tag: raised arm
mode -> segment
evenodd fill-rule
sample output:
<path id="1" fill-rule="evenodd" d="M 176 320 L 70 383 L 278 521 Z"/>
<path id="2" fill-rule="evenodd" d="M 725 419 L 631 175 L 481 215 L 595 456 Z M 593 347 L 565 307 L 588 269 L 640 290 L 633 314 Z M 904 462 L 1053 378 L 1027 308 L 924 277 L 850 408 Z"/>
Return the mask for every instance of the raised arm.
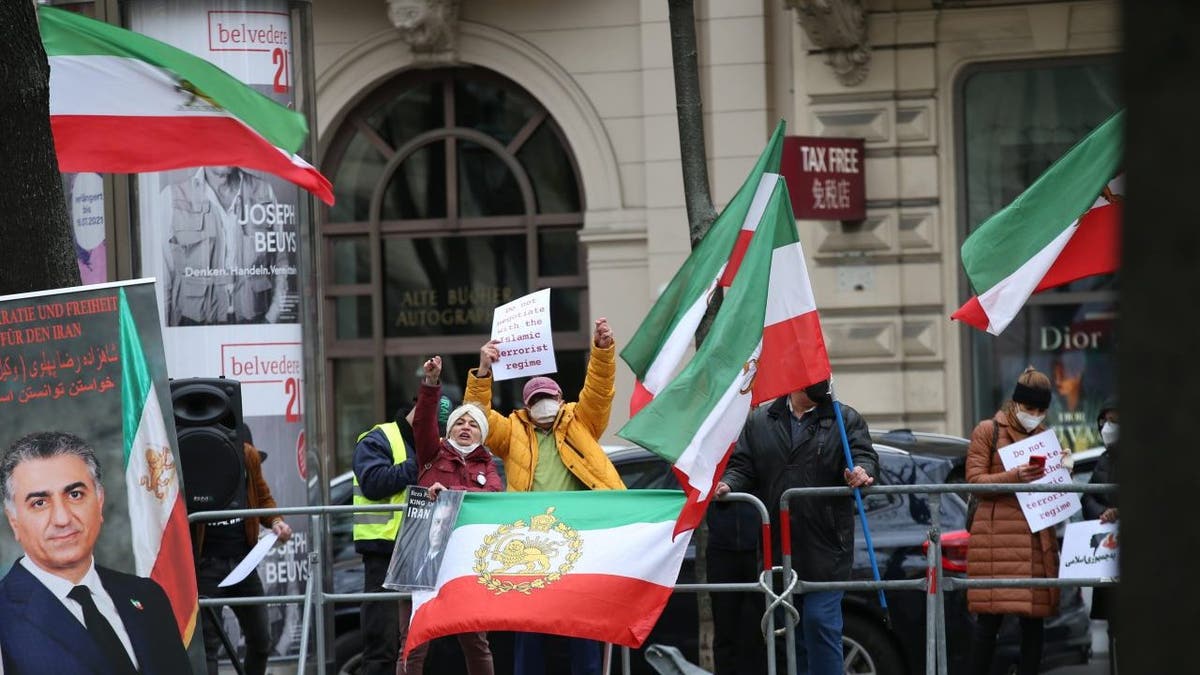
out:
<path id="1" fill-rule="evenodd" d="M 504 460 L 508 455 L 511 430 L 511 423 L 508 418 L 492 410 L 492 381 L 491 372 L 492 366 L 499 358 L 498 341 L 490 340 L 481 347 L 479 368 L 469 371 L 467 385 L 464 397 L 464 403 L 473 403 L 483 410 L 488 417 L 489 433 L 484 443 L 494 454 Z"/>
<path id="2" fill-rule="evenodd" d="M 584 383 L 576 410 L 576 419 L 585 425 L 593 437 L 599 439 L 608 426 L 615 389 L 615 342 L 612 331 L 604 317 L 596 320 L 591 351 Z"/>
<path id="3" fill-rule="evenodd" d="M 434 356 L 423 364 L 424 375 L 414 409 L 413 422 L 414 439 L 419 467 L 424 467 L 436 459 L 440 446 L 440 440 L 437 416 L 441 391 L 440 380 L 442 361 L 440 356 Z"/>

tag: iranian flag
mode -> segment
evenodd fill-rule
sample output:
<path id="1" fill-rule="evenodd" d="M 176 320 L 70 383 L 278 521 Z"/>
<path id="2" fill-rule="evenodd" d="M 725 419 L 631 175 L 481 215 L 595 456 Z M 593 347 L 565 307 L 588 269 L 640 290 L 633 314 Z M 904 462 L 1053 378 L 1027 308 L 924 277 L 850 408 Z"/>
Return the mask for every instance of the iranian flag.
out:
<path id="1" fill-rule="evenodd" d="M 198 617 L 198 598 L 187 518 L 178 472 L 157 394 L 124 289 L 119 293 L 119 335 L 122 378 L 122 416 L 126 486 L 136 574 L 153 579 L 163 588 L 169 599 L 185 646 L 190 645 Z"/>
<path id="2" fill-rule="evenodd" d="M 998 336 L 1011 322 L 1032 294 L 1090 276 L 1109 273 L 1118 270 L 1123 176 L 1118 175 L 1123 149 L 1123 113 L 1116 113 L 1060 158 L 1011 204 L 989 218 L 968 237 L 961 249 L 963 267 L 977 294 L 955 312 L 952 318 Z"/>
<path id="3" fill-rule="evenodd" d="M 684 496 L 675 490 L 615 491 L 466 493 L 451 533 L 433 591 L 415 591 L 405 655 L 414 647 L 438 637 L 465 632 L 504 630 L 546 633 L 591 639 L 637 648 L 646 640 L 673 590 L 690 536 L 672 540 L 672 529 Z"/>
<path id="4" fill-rule="evenodd" d="M 676 527 L 678 533 L 698 526 L 751 407 L 830 377 L 830 368 L 802 248 L 799 242 L 786 185 L 782 177 L 775 178 L 759 224 L 738 272 L 701 348 L 681 372 L 659 394 L 617 433 L 671 462 L 688 498 Z"/>
<path id="5" fill-rule="evenodd" d="M 785 123 L 781 120 L 746 180 L 672 279 L 620 354 L 637 378 L 630 404 L 630 414 L 634 415 L 665 387 L 684 359 L 713 294 L 718 286 L 729 287 L 745 254 L 778 176 Z"/>
<path id="6" fill-rule="evenodd" d="M 300 186 L 330 205 L 334 202 L 330 181 L 295 153 L 308 133 L 304 116 L 274 102 L 203 59 L 157 40 L 70 12 L 39 5 L 38 10 L 42 41 L 50 63 L 50 116 L 60 170 L 67 172 L 134 173 L 204 166 L 237 166 L 271 173 Z"/>

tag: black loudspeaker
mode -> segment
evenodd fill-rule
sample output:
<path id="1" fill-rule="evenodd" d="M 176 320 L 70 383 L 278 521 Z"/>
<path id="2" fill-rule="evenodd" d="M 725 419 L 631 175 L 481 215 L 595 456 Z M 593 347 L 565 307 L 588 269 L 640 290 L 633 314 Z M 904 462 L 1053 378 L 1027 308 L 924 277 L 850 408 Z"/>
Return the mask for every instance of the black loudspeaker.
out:
<path id="1" fill-rule="evenodd" d="M 246 484 L 243 445 L 242 404 L 240 382 L 223 378 L 171 379 L 170 385 L 187 508 L 189 512 L 247 508 Z"/>

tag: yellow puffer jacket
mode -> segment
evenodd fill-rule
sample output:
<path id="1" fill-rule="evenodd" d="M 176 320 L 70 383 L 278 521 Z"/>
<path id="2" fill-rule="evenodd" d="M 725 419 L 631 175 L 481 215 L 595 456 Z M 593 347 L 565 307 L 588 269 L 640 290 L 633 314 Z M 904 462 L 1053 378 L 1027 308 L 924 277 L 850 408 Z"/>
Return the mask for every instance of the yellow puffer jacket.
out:
<path id="1" fill-rule="evenodd" d="M 615 345 L 600 349 L 593 344 L 584 385 L 577 403 L 564 403 L 553 426 L 559 454 L 565 466 L 589 489 L 626 489 L 619 474 L 604 452 L 598 441 L 608 424 L 614 392 L 615 368 Z M 488 414 L 489 434 L 484 444 L 503 461 L 508 491 L 529 491 L 532 486 L 534 470 L 538 460 L 538 445 L 535 433 L 535 425 L 525 409 L 516 410 L 506 417 L 491 409 L 492 376 L 478 377 L 476 370 L 471 369 L 463 402 L 475 403 Z"/>

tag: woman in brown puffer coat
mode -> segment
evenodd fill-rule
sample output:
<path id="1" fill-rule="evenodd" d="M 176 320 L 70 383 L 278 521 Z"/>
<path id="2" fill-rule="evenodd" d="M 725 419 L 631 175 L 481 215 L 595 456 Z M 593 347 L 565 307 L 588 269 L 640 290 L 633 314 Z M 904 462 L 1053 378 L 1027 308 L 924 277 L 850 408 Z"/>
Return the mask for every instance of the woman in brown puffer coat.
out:
<path id="1" fill-rule="evenodd" d="M 972 578 L 1055 578 L 1058 570 L 1058 551 L 1054 528 L 1047 528 L 1033 534 L 1014 493 L 975 494 L 979 501 L 971 526 L 968 554 L 968 576 Z M 1027 463 L 1006 471 L 997 449 L 1045 431 L 1043 421 L 1051 399 L 1051 385 L 1048 377 L 1030 366 L 1019 377 L 1012 396 L 991 419 L 980 422 L 973 431 L 966 462 L 966 476 L 969 483 L 1027 483 L 1041 478 L 1045 472 L 1043 466 Z M 1021 644 L 1018 675 L 1038 674 L 1043 644 L 1043 618 L 1057 613 L 1059 596 L 1058 588 L 980 588 L 968 590 L 969 611 L 978 615 L 971 645 L 971 675 L 989 675 L 994 654 L 997 634 L 1004 615 L 1018 615 L 1021 629 Z"/>

